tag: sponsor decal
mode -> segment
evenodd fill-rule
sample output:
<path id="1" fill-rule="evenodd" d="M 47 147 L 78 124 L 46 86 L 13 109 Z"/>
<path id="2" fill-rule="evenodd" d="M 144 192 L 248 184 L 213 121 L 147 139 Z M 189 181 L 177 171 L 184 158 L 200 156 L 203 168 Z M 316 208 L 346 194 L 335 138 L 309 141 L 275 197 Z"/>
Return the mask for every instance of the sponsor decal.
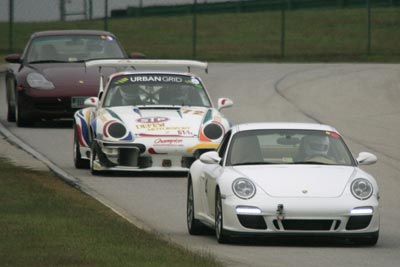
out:
<path id="1" fill-rule="evenodd" d="M 185 114 L 197 115 L 201 115 L 202 116 L 205 112 L 201 110 L 184 109 L 183 109 L 182 108 L 182 112 Z"/>
<path id="2" fill-rule="evenodd" d="M 138 124 L 136 125 L 136 129 L 143 129 L 151 131 L 152 130 L 164 130 L 165 128 L 165 124 L 164 122 L 161 122 L 157 123 L 148 123 Z"/>
<path id="3" fill-rule="evenodd" d="M 184 80 L 180 77 L 174 76 L 162 76 L 156 75 L 158 76 L 151 76 L 137 75 L 135 76 L 131 76 L 130 79 L 131 82 L 158 82 L 177 83 L 182 83 L 183 81 Z"/>
<path id="4" fill-rule="evenodd" d="M 125 83 L 130 80 L 126 77 L 124 77 L 119 79 L 113 84 L 118 84 L 116 85 Z"/>
<path id="5" fill-rule="evenodd" d="M 137 122 L 142 123 L 159 123 L 164 122 L 169 120 L 169 118 L 163 117 L 144 117 L 146 118 L 141 118 L 137 119 Z"/>
<path id="6" fill-rule="evenodd" d="M 192 131 L 191 127 L 184 127 L 176 126 L 166 127 L 165 125 L 155 124 L 139 124 L 141 125 L 136 125 L 136 129 L 139 130 L 145 130 L 148 132 L 164 132 L 161 134 L 157 135 L 156 133 L 154 134 L 149 134 L 153 136 L 166 135 L 171 136 L 169 135 L 178 136 L 187 136 L 185 137 L 191 136 L 195 136 Z"/>
<path id="7" fill-rule="evenodd" d="M 183 139 L 177 138 L 166 139 L 162 138 L 158 138 L 154 140 L 154 146 L 183 146 Z"/>

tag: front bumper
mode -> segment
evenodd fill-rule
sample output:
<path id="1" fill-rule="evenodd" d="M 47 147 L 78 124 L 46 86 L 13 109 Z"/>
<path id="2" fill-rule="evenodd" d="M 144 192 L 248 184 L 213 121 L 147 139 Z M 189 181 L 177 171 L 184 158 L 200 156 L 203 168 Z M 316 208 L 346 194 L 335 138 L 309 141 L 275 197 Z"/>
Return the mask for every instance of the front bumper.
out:
<path id="1" fill-rule="evenodd" d="M 23 113 L 26 117 L 30 117 L 36 119 L 44 118 L 45 119 L 69 118 L 73 118 L 74 113 L 80 108 L 72 108 L 71 97 L 33 97 L 29 95 L 22 91 L 19 96 L 20 108 Z"/>
<path id="2" fill-rule="evenodd" d="M 192 163 L 203 153 L 214 149 L 219 144 L 210 143 L 209 146 L 201 145 L 201 149 L 193 150 L 185 146 L 175 146 L 164 147 L 156 152 L 154 148 L 149 146 L 149 142 L 139 143 L 113 143 L 97 141 L 98 147 L 101 155 L 94 162 L 93 166 L 95 171 L 162 171 L 187 172 Z M 89 148 L 81 148 L 81 155 L 87 155 L 82 157 L 89 159 L 91 152 Z"/>
<path id="3" fill-rule="evenodd" d="M 237 201 L 237 198 L 233 196 L 225 198 L 223 202 L 224 229 L 232 235 L 302 235 L 311 236 L 315 235 L 322 236 L 353 236 L 377 233 L 379 231 L 380 221 L 378 202 L 374 197 L 366 201 L 360 201 L 349 195 L 341 198 L 272 198 L 267 201 L 258 201 L 254 202 L 246 201 Z M 240 213 L 235 209 L 239 206 L 244 207 L 255 207 L 260 210 L 260 214 L 252 214 L 244 212 Z M 368 206 L 372 213 L 364 213 L 352 214 L 352 210 L 356 209 Z M 279 210 L 281 204 L 283 208 Z"/>

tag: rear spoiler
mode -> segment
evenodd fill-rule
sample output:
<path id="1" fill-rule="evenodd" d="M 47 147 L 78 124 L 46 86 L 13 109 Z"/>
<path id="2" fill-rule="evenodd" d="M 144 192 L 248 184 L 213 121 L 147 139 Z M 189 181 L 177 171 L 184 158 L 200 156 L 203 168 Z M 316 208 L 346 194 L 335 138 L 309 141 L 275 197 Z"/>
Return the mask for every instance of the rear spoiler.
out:
<path id="1" fill-rule="evenodd" d="M 203 62 L 191 60 L 157 60 L 135 59 L 100 59 L 98 60 L 90 60 L 85 62 L 85 66 L 88 68 L 89 67 L 131 67 L 133 68 L 141 66 L 144 67 L 184 67 L 188 68 L 188 72 L 190 72 L 190 68 L 193 67 L 204 69 L 207 74 L 208 72 L 208 62 Z"/>

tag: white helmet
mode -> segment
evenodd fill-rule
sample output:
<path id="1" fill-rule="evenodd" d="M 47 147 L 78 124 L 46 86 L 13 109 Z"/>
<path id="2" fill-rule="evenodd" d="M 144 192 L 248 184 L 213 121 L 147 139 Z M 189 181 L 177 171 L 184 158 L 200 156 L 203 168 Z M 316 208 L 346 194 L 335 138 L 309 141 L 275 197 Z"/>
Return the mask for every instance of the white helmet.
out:
<path id="1" fill-rule="evenodd" d="M 325 156 L 328 154 L 329 146 L 329 140 L 328 136 L 321 136 L 309 135 L 311 136 L 306 136 L 303 138 L 305 155 L 308 157 L 313 156 Z"/>
<path id="2" fill-rule="evenodd" d="M 139 93 L 137 89 L 130 86 L 121 86 L 119 92 L 120 90 L 121 95 L 125 101 L 134 101 L 139 99 Z"/>

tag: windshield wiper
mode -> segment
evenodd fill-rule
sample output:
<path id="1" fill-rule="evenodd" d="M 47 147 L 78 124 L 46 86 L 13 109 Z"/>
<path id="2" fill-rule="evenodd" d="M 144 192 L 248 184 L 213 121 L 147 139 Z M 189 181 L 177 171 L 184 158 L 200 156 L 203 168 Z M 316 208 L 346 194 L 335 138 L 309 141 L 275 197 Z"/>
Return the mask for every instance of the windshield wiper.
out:
<path id="1" fill-rule="evenodd" d="M 278 163 L 268 162 L 245 162 L 241 163 L 237 163 L 231 165 L 233 166 L 244 165 L 265 165 L 272 164 L 276 164 Z"/>
<path id="2" fill-rule="evenodd" d="M 69 63 L 69 61 L 53 60 L 40 60 L 36 61 L 32 61 L 28 63 L 30 64 L 46 63 Z M 76 60 L 75 62 L 77 62 Z"/>
<path id="3" fill-rule="evenodd" d="M 333 165 L 333 164 L 321 162 L 319 161 L 300 161 L 298 162 L 294 162 L 291 164 L 309 164 L 324 165 Z"/>

